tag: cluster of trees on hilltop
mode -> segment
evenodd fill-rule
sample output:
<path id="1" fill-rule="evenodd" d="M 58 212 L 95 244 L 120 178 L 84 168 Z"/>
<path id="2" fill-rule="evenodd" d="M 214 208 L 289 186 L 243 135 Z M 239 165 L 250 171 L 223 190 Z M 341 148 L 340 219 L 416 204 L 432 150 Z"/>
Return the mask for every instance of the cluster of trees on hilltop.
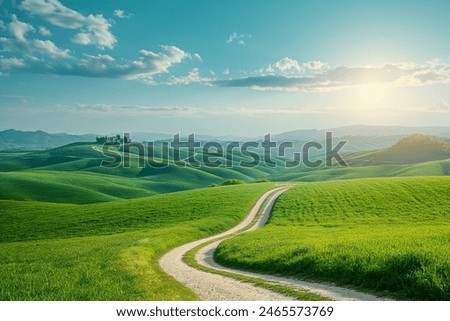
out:
<path id="1" fill-rule="evenodd" d="M 391 147 L 391 151 L 405 152 L 409 152 L 441 154 L 450 154 L 450 139 L 431 136 L 419 134 L 412 134 L 414 135 L 407 136 L 403 138 L 397 143 Z"/>

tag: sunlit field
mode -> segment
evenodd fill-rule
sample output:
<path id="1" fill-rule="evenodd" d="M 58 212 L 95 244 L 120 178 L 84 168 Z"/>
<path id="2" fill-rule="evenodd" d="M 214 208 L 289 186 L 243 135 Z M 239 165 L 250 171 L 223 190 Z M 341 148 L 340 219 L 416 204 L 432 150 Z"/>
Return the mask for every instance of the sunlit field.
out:
<path id="1" fill-rule="evenodd" d="M 261 272 L 279 274 L 329 282 L 376 292 L 402 299 L 437 300 L 450 300 L 450 211 L 450 178 L 425 177 L 421 178 L 401 178 L 356 180 L 301 184 L 282 195 L 276 204 L 269 224 L 262 229 L 222 242 L 216 254 L 216 259 L 224 265 Z"/>

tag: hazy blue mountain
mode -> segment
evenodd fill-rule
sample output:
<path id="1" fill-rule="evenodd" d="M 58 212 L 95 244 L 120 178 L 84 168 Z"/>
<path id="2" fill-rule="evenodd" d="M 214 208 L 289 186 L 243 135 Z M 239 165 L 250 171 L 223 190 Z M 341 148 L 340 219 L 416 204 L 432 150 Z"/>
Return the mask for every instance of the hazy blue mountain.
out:
<path id="1" fill-rule="evenodd" d="M 397 142 L 404 136 L 414 134 L 420 134 L 444 137 L 450 137 L 450 127 L 417 127 L 383 126 L 352 125 L 338 128 L 301 130 L 291 131 L 273 135 L 271 137 L 272 141 L 282 142 L 283 141 L 292 141 L 296 142 L 295 146 L 301 147 L 304 142 L 311 141 L 324 142 L 326 132 L 331 131 L 335 140 L 339 139 L 348 141 L 343 151 L 360 151 L 377 149 L 390 147 Z M 36 131 L 23 131 L 12 129 L 0 131 L 0 150 L 4 150 L 8 149 L 13 150 L 43 150 L 57 147 L 77 142 L 94 142 L 96 137 L 101 135 L 90 134 L 74 135 L 63 133 L 48 133 L 40 130 Z M 134 141 L 149 141 L 172 140 L 174 134 L 142 132 L 131 132 L 131 139 Z M 228 136 L 219 136 L 196 134 L 196 140 L 201 141 L 213 140 L 224 142 L 236 140 L 241 141 L 247 141 L 252 139 L 230 135 Z M 186 140 L 188 135 L 192 133 L 180 133 L 182 141 Z M 260 142 L 263 138 L 263 136 L 251 138 Z M 111 132 L 110 136 L 117 134 Z"/>
<path id="2" fill-rule="evenodd" d="M 324 143 L 327 131 L 333 134 L 334 146 L 340 140 L 344 140 L 348 142 L 342 147 L 342 152 L 347 152 L 366 151 L 387 148 L 393 145 L 406 136 L 414 134 L 419 134 L 443 137 L 450 137 L 450 127 L 413 127 L 391 126 L 378 126 L 356 125 L 319 130 L 314 129 L 310 130 L 299 130 L 286 132 L 272 136 L 272 141 L 293 141 L 298 148 L 308 141 L 315 141 Z"/>
<path id="3" fill-rule="evenodd" d="M 450 137 L 450 127 L 438 126 L 411 127 L 395 126 L 380 126 L 358 125 L 352 125 L 336 128 L 325 129 L 319 130 L 315 129 L 309 130 L 300 130 L 290 131 L 279 134 L 273 136 L 274 139 L 281 140 L 293 140 L 297 141 L 318 140 L 323 140 L 327 131 L 331 131 L 334 137 L 355 136 L 365 136 L 369 137 L 374 136 L 382 137 L 391 136 L 402 136 L 414 134 L 420 134 L 445 137 Z"/>
<path id="4" fill-rule="evenodd" d="M 23 131 L 12 129 L 7 129 L 9 130 L 0 131 L 0 149 L 33 149 L 40 150 L 58 147 L 64 145 L 76 142 L 91 142 L 95 141 L 96 135 L 91 134 L 79 135 L 74 135 L 62 133 L 51 134 L 40 130 L 36 131 Z"/>

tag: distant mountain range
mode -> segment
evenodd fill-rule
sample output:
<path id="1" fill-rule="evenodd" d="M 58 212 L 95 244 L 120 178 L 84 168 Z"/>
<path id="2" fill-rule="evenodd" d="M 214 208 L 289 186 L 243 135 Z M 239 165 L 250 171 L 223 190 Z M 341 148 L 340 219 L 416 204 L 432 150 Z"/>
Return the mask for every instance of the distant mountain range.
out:
<path id="1" fill-rule="evenodd" d="M 443 137 L 450 137 L 450 127 L 438 126 L 411 127 L 395 126 L 380 126 L 358 125 L 352 125 L 336 128 L 325 129 L 319 130 L 315 129 L 309 130 L 300 130 L 290 131 L 279 134 L 273 136 L 274 139 L 279 140 L 310 141 L 308 140 L 323 140 L 326 132 L 333 132 L 333 137 L 340 138 L 352 136 L 377 137 L 398 136 L 404 136 L 414 134 L 420 134 Z"/>
<path id="2" fill-rule="evenodd" d="M 450 137 L 450 127 L 416 127 L 382 126 L 352 125 L 343 127 L 317 130 L 318 129 L 289 131 L 280 134 L 272 135 L 272 141 L 292 141 L 303 142 L 312 140 L 315 141 L 323 141 L 325 138 L 325 133 L 331 131 L 334 138 L 343 138 L 349 141 L 345 150 L 367 150 L 388 147 L 395 143 L 403 136 L 414 134 L 420 134 L 444 137 Z M 61 146 L 76 142 L 94 142 L 96 137 L 101 135 L 90 134 L 76 135 L 61 133 L 52 134 L 40 130 L 36 131 L 23 131 L 12 129 L 0 131 L 0 150 L 18 150 L 22 149 L 31 150 L 43 150 Z M 173 139 L 173 134 L 156 133 L 132 132 L 131 135 L 132 140 L 139 141 L 146 141 L 169 140 Z M 233 136 L 196 135 L 196 138 L 203 141 L 208 140 L 229 141 L 234 140 L 248 140 L 248 138 Z M 258 137 L 253 139 L 260 141 L 263 137 Z M 183 137 L 190 133 L 182 133 Z"/>
<path id="3" fill-rule="evenodd" d="M 11 129 L 0 131 L 0 149 L 9 149 L 13 150 L 17 149 L 40 150 L 58 147 L 61 146 L 76 142 L 91 142 L 95 141 L 96 135 L 92 134 L 78 135 L 73 135 L 62 133 L 50 134 L 41 130 L 35 131 L 22 131 Z"/>

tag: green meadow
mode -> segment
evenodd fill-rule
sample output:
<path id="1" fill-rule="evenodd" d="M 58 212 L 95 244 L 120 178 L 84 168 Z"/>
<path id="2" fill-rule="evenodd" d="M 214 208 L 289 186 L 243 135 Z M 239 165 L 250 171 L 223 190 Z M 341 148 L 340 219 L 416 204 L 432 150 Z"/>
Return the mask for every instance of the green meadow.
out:
<path id="1" fill-rule="evenodd" d="M 1 214 L 0 237 L 0 300 L 191 300 L 196 298 L 193 292 L 162 272 L 158 264 L 159 258 L 170 249 L 187 242 L 226 230 L 237 224 L 261 195 L 274 185 L 268 183 L 219 187 L 96 204 L 61 204 L 27 201 L 0 201 Z"/>
<path id="2" fill-rule="evenodd" d="M 389 178 L 348 180 L 301 184 L 283 194 L 276 203 L 269 224 L 260 230 L 235 237 L 222 243 L 216 253 L 216 258 L 221 264 L 237 268 L 274 274 L 289 275 L 304 279 L 325 281 L 375 292 L 402 299 L 435 300 L 450 300 L 450 194 L 450 179 L 446 177 L 410 177 L 406 178 Z"/>
<path id="3" fill-rule="evenodd" d="M 101 167 L 100 163 L 107 158 L 101 152 L 101 146 L 90 143 L 76 143 L 44 151 L 0 151 L 0 300 L 189 300 L 197 298 L 193 292 L 163 273 L 157 262 L 164 253 L 181 244 L 223 231 L 237 224 L 261 195 L 276 184 L 267 182 L 296 182 L 296 187 L 284 194 L 276 204 L 270 222 L 264 229 L 226 241 L 217 253 L 217 258 L 224 264 L 241 268 L 331 282 L 406 299 L 449 299 L 450 269 L 448 255 L 450 249 L 449 184 L 450 164 L 447 141 L 423 136 L 414 136 L 387 149 L 346 154 L 350 167 L 282 168 L 283 158 L 274 157 L 278 167 L 259 166 L 254 168 L 241 167 L 240 162 L 249 160 L 235 152 L 231 167 L 196 167 L 169 162 L 168 167 L 137 166 L 145 159 L 133 149 L 129 153 L 130 166 Z M 220 186 L 224 181 L 243 184 Z M 225 162 L 232 156 L 227 155 L 219 159 Z M 181 151 L 181 157 L 186 160 L 186 152 Z M 428 141 L 432 149 L 424 150 Z M 214 156 L 200 154 L 196 157 Z"/>

